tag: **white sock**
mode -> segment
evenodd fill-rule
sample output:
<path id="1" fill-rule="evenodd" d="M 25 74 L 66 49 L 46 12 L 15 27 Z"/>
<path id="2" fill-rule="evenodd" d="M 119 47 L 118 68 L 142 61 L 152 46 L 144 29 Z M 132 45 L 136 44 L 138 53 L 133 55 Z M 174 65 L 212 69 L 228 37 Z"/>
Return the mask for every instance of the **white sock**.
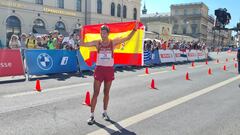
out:
<path id="1" fill-rule="evenodd" d="M 92 112 L 90 117 L 94 117 L 94 112 Z"/>
<path id="2" fill-rule="evenodd" d="M 102 112 L 105 114 L 107 114 L 107 111 L 105 110 Z"/>

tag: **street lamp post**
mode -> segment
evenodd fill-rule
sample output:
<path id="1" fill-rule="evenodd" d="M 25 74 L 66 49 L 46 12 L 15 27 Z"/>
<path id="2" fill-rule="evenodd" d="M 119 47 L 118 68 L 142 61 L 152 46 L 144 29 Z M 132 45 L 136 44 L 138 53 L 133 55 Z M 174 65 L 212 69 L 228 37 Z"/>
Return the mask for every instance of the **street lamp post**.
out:
<path id="1" fill-rule="evenodd" d="M 184 35 L 188 34 L 187 33 L 187 29 L 189 22 L 190 21 L 187 21 L 183 23 L 185 24 L 184 27 L 184 31 L 186 27 L 186 31 L 182 33 L 182 42 L 184 38 Z M 185 32 L 186 32 L 186 33 L 185 34 Z"/>
<path id="2" fill-rule="evenodd" d="M 121 23 L 123 19 L 123 0 L 122 0 L 122 3 L 121 3 L 121 9 L 120 8 L 121 12 L 120 12 L 120 16 L 121 16 Z M 121 9 L 122 9 L 122 10 Z"/>
<path id="3" fill-rule="evenodd" d="M 88 7 L 87 1 L 89 0 L 85 0 L 85 25 L 87 25 L 87 5 Z"/>

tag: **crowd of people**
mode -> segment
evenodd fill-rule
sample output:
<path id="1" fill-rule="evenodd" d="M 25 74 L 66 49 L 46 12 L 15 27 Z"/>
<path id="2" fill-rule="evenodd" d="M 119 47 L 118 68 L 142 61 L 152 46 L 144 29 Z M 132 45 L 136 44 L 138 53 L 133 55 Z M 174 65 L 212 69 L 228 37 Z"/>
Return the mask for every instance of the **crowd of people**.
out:
<path id="1" fill-rule="evenodd" d="M 73 33 L 66 37 L 58 32 L 56 29 L 48 34 L 40 35 L 35 35 L 32 33 L 27 34 L 23 33 L 19 36 L 14 34 L 12 35 L 10 40 L 8 46 L 10 49 L 14 49 L 18 48 L 25 49 L 47 49 L 52 50 L 57 49 L 74 50 L 79 49 L 80 39 L 79 34 Z"/>
<path id="2" fill-rule="evenodd" d="M 195 50 L 205 50 L 206 48 L 206 44 L 203 42 L 198 41 L 194 41 L 190 42 L 182 41 L 171 40 L 165 41 L 161 39 L 162 40 L 150 39 L 146 39 L 144 42 L 144 50 L 146 51 L 163 50 L 171 50 L 175 49 L 184 50 L 188 49 L 190 50 L 194 49 Z"/>

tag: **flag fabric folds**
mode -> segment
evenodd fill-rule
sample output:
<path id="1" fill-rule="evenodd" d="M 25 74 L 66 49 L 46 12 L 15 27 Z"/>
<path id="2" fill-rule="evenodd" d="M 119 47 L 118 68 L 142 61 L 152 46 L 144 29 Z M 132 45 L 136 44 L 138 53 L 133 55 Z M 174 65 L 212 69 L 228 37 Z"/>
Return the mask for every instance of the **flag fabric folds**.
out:
<path id="1" fill-rule="evenodd" d="M 133 65 L 143 65 L 143 45 L 144 33 L 145 29 L 143 24 L 139 22 L 139 26 L 137 30 L 133 36 L 130 40 L 118 45 L 114 51 L 114 64 Z M 105 24 L 103 25 L 107 25 L 110 29 L 109 36 L 110 39 L 123 38 L 128 36 L 131 32 L 135 26 L 136 22 L 132 22 L 123 22 L 117 23 Z M 101 40 L 100 29 L 103 24 L 95 24 L 97 25 L 88 25 L 84 26 L 81 32 L 82 38 L 85 42 L 90 42 L 96 40 Z M 80 52 L 82 55 L 84 60 L 89 66 L 93 65 L 96 61 L 97 53 L 96 47 L 85 47 L 81 46 L 80 48 Z"/>

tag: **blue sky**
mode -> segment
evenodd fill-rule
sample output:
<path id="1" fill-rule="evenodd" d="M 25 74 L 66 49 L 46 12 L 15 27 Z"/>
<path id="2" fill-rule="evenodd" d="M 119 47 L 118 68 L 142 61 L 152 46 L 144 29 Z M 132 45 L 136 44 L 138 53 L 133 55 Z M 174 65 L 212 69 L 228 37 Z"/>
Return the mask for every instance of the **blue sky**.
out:
<path id="1" fill-rule="evenodd" d="M 226 27 L 235 27 L 237 23 L 240 19 L 240 0 L 142 0 L 142 8 L 143 7 L 145 1 L 148 12 L 149 13 L 154 13 L 159 12 L 157 13 L 166 12 L 170 12 L 170 5 L 173 4 L 185 3 L 196 2 L 203 2 L 208 6 L 209 10 L 209 15 L 211 14 L 215 16 L 214 14 L 214 10 L 220 8 L 226 8 L 231 15 L 232 18 L 229 25 Z M 141 11 L 142 9 L 141 7 Z"/>

